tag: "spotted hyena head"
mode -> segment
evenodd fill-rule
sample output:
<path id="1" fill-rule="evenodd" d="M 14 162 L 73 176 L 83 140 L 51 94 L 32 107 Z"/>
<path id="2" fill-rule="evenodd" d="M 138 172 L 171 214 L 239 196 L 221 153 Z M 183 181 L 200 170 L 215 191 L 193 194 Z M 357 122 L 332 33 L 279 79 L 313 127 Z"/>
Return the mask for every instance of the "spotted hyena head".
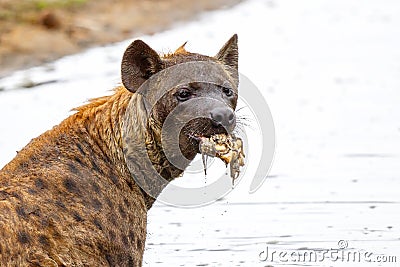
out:
<path id="1" fill-rule="evenodd" d="M 231 133 L 236 125 L 235 109 L 237 104 L 238 94 L 238 56 L 237 35 L 233 35 L 214 57 L 191 53 L 185 50 L 184 45 L 177 49 L 174 53 L 162 56 L 158 55 L 155 51 L 142 41 L 136 40 L 126 50 L 123 57 L 121 72 L 124 86 L 131 92 L 142 94 L 146 102 L 146 106 L 148 110 L 150 127 L 159 141 L 178 147 L 183 155 L 191 161 L 198 152 L 198 139 L 203 136 L 207 137 L 219 133 Z M 175 144 L 172 140 L 178 140 Z"/>

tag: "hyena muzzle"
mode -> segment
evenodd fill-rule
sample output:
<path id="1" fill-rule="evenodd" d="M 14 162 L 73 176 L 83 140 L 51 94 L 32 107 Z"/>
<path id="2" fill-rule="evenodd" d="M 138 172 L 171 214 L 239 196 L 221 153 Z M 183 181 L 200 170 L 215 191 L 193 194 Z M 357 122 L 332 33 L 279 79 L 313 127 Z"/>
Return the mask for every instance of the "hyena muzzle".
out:
<path id="1" fill-rule="evenodd" d="M 15 156 L 0 172 L 0 266 L 141 266 L 146 234 L 147 211 L 168 182 L 179 176 L 199 151 L 199 139 L 217 134 L 230 134 L 236 127 L 235 109 L 238 97 L 238 57 L 237 38 L 235 34 L 220 50 L 216 56 L 211 57 L 186 51 L 183 45 L 173 53 L 161 56 L 141 40 L 136 40 L 125 51 L 121 66 L 122 85 L 118 87 L 112 95 L 93 99 L 87 104 L 75 109 L 75 113 L 53 128 L 34 139 Z M 188 72 L 174 72 L 173 78 L 168 70 L 181 65 L 190 66 Z M 170 144 L 173 152 L 167 155 L 164 148 Z M 177 150 L 183 156 L 174 163 Z M 176 143 L 171 136 L 177 133 Z M 182 121 L 182 127 L 176 126 Z M 165 181 L 158 182 L 160 177 Z"/>

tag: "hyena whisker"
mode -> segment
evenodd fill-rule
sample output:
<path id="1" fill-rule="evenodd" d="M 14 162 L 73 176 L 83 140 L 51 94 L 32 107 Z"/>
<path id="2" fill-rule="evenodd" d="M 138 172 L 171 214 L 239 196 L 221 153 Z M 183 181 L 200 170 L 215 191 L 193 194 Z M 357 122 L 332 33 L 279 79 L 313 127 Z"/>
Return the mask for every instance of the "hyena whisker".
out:
<path id="1" fill-rule="evenodd" d="M 236 113 L 241 111 L 242 110 L 249 107 L 245 106 L 242 106 L 242 107 L 236 109 L 235 111 Z"/>

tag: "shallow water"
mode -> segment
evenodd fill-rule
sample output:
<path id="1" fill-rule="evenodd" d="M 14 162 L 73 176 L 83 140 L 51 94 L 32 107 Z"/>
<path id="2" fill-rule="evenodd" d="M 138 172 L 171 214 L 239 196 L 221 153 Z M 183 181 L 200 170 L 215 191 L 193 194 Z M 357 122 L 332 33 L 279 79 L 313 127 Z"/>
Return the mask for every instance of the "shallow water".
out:
<path id="1" fill-rule="evenodd" d="M 400 2 L 392 0 L 379 1 L 296 1 L 292 0 L 272 1 L 247 1 L 232 9 L 205 14 L 199 21 L 178 26 L 173 30 L 142 38 L 158 50 L 166 52 L 189 40 L 187 50 L 214 55 L 220 46 L 235 32 L 239 33 L 240 70 L 256 84 L 268 102 L 275 122 L 277 142 L 274 163 L 268 179 L 256 193 L 249 195 L 248 190 L 255 166 L 250 163 L 241 183 L 226 197 L 211 205 L 194 209 L 175 208 L 158 203 L 150 210 L 147 242 L 144 261 L 147 266 L 398 266 L 400 261 L 400 197 L 398 191 L 400 184 L 400 92 L 400 16 Z M 7 162 L 32 138 L 65 118 L 72 107 L 79 105 L 88 98 L 103 95 L 119 82 L 119 62 L 123 51 L 130 41 L 94 49 L 81 54 L 64 58 L 46 66 L 19 72 L 0 81 L 0 137 L 0 166 Z M 326 256 L 322 261 L 302 260 L 297 257 L 288 258 L 288 253 L 298 256 L 303 252 L 327 250 L 333 252 L 344 244 L 348 246 L 339 252 L 372 253 L 369 260 L 384 260 L 376 256 L 396 256 L 397 263 L 359 262 L 335 259 L 335 255 Z M 185 186 L 208 182 L 202 173 L 193 172 L 175 182 Z M 251 161 L 257 161 L 257 130 L 249 146 Z M 24 90 L 20 84 L 44 83 L 40 86 Z M 276 251 L 273 263 L 270 256 L 266 259 L 266 248 L 270 253 Z"/>

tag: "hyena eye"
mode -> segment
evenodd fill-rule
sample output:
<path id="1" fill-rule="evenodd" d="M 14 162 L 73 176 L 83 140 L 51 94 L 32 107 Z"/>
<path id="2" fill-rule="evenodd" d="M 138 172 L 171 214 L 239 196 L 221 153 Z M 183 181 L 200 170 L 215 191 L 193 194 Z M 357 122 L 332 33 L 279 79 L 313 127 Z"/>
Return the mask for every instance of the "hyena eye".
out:
<path id="1" fill-rule="evenodd" d="M 222 90 L 224 94 L 225 92 L 225 95 L 229 97 L 233 95 L 233 90 L 229 88 L 224 87 Z"/>
<path id="2" fill-rule="evenodd" d="M 192 93 L 189 89 L 185 88 L 180 89 L 177 93 L 176 96 L 179 101 L 185 101 L 189 99 L 192 95 Z"/>

